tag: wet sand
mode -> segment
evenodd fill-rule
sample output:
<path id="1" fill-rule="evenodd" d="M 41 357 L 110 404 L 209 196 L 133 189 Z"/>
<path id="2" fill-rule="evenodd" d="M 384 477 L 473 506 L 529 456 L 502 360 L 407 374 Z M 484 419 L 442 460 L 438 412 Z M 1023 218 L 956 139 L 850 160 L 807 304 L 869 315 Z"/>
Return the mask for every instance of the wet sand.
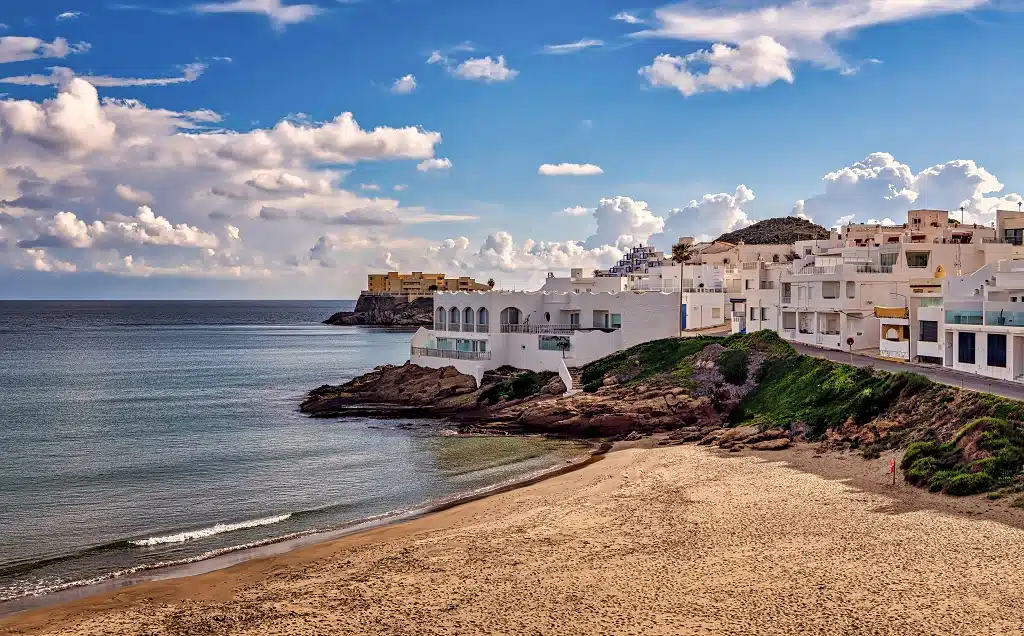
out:
<path id="1" fill-rule="evenodd" d="M 957 502 L 885 485 L 884 460 L 816 458 L 808 447 L 762 457 L 680 446 L 618 451 L 580 470 L 411 521 L 195 577 L 143 584 L 58 607 L 35 610 L 0 620 L 0 634 L 767 634 L 1024 634 L 1024 589 L 1018 572 L 1024 541 L 1019 511 L 975 498 Z"/>

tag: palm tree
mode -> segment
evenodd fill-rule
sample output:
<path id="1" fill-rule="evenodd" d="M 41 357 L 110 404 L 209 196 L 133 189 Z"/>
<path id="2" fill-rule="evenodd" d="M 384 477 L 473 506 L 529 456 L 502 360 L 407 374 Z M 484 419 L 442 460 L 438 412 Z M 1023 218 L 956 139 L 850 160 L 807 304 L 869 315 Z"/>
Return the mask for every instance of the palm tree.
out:
<path id="1" fill-rule="evenodd" d="M 494 288 L 496 283 L 494 279 L 493 278 L 489 278 L 486 283 L 489 288 L 492 289 Z"/>
<path id="2" fill-rule="evenodd" d="M 675 263 L 680 265 L 690 260 L 692 254 L 691 245 L 680 242 L 674 245 L 671 252 L 671 260 Z"/>

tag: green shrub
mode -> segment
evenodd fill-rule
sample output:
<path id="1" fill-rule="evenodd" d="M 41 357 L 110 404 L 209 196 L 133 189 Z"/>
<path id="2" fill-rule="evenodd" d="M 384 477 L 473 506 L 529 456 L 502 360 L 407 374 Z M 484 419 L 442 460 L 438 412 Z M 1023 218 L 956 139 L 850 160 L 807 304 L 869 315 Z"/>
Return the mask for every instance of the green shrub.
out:
<path id="1" fill-rule="evenodd" d="M 938 453 L 940 445 L 934 441 L 926 441 L 922 442 L 916 442 L 909 444 L 905 453 L 900 466 L 904 469 L 909 468 L 923 458 L 934 458 Z"/>
<path id="2" fill-rule="evenodd" d="M 749 354 L 744 350 L 740 349 L 727 349 L 720 354 L 717 362 L 717 366 L 726 382 L 737 386 L 742 385 L 746 382 L 748 373 Z"/>
<path id="3" fill-rule="evenodd" d="M 945 489 L 948 494 L 956 496 L 965 496 L 984 492 L 992 488 L 994 484 L 992 479 L 987 473 L 981 472 L 976 473 L 963 473 L 953 476 L 948 482 Z"/>
<path id="4" fill-rule="evenodd" d="M 907 469 L 904 462 L 905 474 L 905 479 L 912 484 L 919 485 L 928 485 L 938 467 L 936 460 L 932 457 L 922 457 L 918 459 Z"/>
<path id="5" fill-rule="evenodd" d="M 1012 502 L 1011 506 L 1015 508 L 1024 508 L 1024 496 L 1020 497 L 1019 497 L 1014 501 Z"/>
<path id="6" fill-rule="evenodd" d="M 544 372 L 538 373 L 527 371 L 518 374 L 509 379 L 490 387 L 481 393 L 480 400 L 492 405 L 503 399 L 512 400 L 520 399 L 536 395 L 556 374 L 552 372 Z"/>
<path id="7" fill-rule="evenodd" d="M 602 385 L 602 380 L 595 380 L 595 381 L 585 384 L 583 388 L 583 392 L 592 393 L 597 392 Z"/>

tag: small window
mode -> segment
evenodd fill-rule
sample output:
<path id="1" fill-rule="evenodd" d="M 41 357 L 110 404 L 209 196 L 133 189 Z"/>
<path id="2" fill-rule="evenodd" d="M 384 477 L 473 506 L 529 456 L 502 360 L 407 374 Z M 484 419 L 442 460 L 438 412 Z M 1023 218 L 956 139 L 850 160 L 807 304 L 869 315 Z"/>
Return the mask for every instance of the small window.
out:
<path id="1" fill-rule="evenodd" d="M 883 267 L 891 267 L 895 265 L 898 257 L 898 253 L 894 252 L 888 253 L 882 253 L 880 256 L 880 265 Z"/>
<path id="2" fill-rule="evenodd" d="M 746 279 L 745 282 L 745 289 L 749 290 L 752 286 L 752 280 L 748 279 Z"/>
<path id="3" fill-rule="evenodd" d="M 960 332 L 958 339 L 959 348 L 958 355 L 958 361 L 963 364 L 975 364 L 975 334 L 971 332 Z"/>
<path id="4" fill-rule="evenodd" d="M 777 263 L 781 260 L 780 259 L 778 254 L 774 254 L 773 257 L 773 263 Z"/>
<path id="5" fill-rule="evenodd" d="M 783 329 L 790 330 L 796 330 L 796 314 L 793 312 L 783 312 Z"/>
<path id="6" fill-rule="evenodd" d="M 714 319 L 720 319 L 721 317 L 721 309 L 717 307 L 711 309 L 711 317 Z"/>
<path id="7" fill-rule="evenodd" d="M 987 334 L 987 365 L 991 367 L 1006 367 L 1006 336 L 1003 334 Z"/>
<path id="8" fill-rule="evenodd" d="M 550 323 L 550 318 L 551 320 L 550 314 L 549 312 L 545 312 L 544 317 L 545 315 L 545 321 L 548 323 Z"/>
<path id="9" fill-rule="evenodd" d="M 760 314 L 761 313 L 760 317 L 761 321 L 764 321 L 768 320 L 768 308 L 762 306 Z"/>
<path id="10" fill-rule="evenodd" d="M 757 308 L 755 307 L 751 307 L 750 310 L 750 320 L 755 322 L 758 318 L 757 317 Z"/>
<path id="11" fill-rule="evenodd" d="M 621 314 L 611 314 L 611 328 L 621 328 L 622 324 Z"/>
<path id="12" fill-rule="evenodd" d="M 852 299 L 856 297 L 856 283 L 853 281 L 848 281 L 846 284 L 846 294 L 847 298 Z"/>
<path id="13" fill-rule="evenodd" d="M 822 299 L 835 299 L 839 298 L 839 281 L 827 281 L 822 283 Z"/>
<path id="14" fill-rule="evenodd" d="M 906 252 L 907 266 L 909 268 L 928 268 L 930 252 Z"/>
<path id="15" fill-rule="evenodd" d="M 920 342 L 930 342 L 934 343 L 938 342 L 938 321 L 925 321 L 923 320 L 919 322 L 920 328 Z"/>

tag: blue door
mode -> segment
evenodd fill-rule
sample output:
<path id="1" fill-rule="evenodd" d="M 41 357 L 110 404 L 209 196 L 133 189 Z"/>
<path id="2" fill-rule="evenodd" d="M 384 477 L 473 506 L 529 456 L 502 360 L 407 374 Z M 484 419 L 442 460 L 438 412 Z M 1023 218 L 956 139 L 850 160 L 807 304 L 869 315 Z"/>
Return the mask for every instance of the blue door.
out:
<path id="1" fill-rule="evenodd" d="M 681 305 L 680 320 L 680 331 L 686 330 L 687 320 L 686 315 L 687 305 L 683 304 Z"/>

